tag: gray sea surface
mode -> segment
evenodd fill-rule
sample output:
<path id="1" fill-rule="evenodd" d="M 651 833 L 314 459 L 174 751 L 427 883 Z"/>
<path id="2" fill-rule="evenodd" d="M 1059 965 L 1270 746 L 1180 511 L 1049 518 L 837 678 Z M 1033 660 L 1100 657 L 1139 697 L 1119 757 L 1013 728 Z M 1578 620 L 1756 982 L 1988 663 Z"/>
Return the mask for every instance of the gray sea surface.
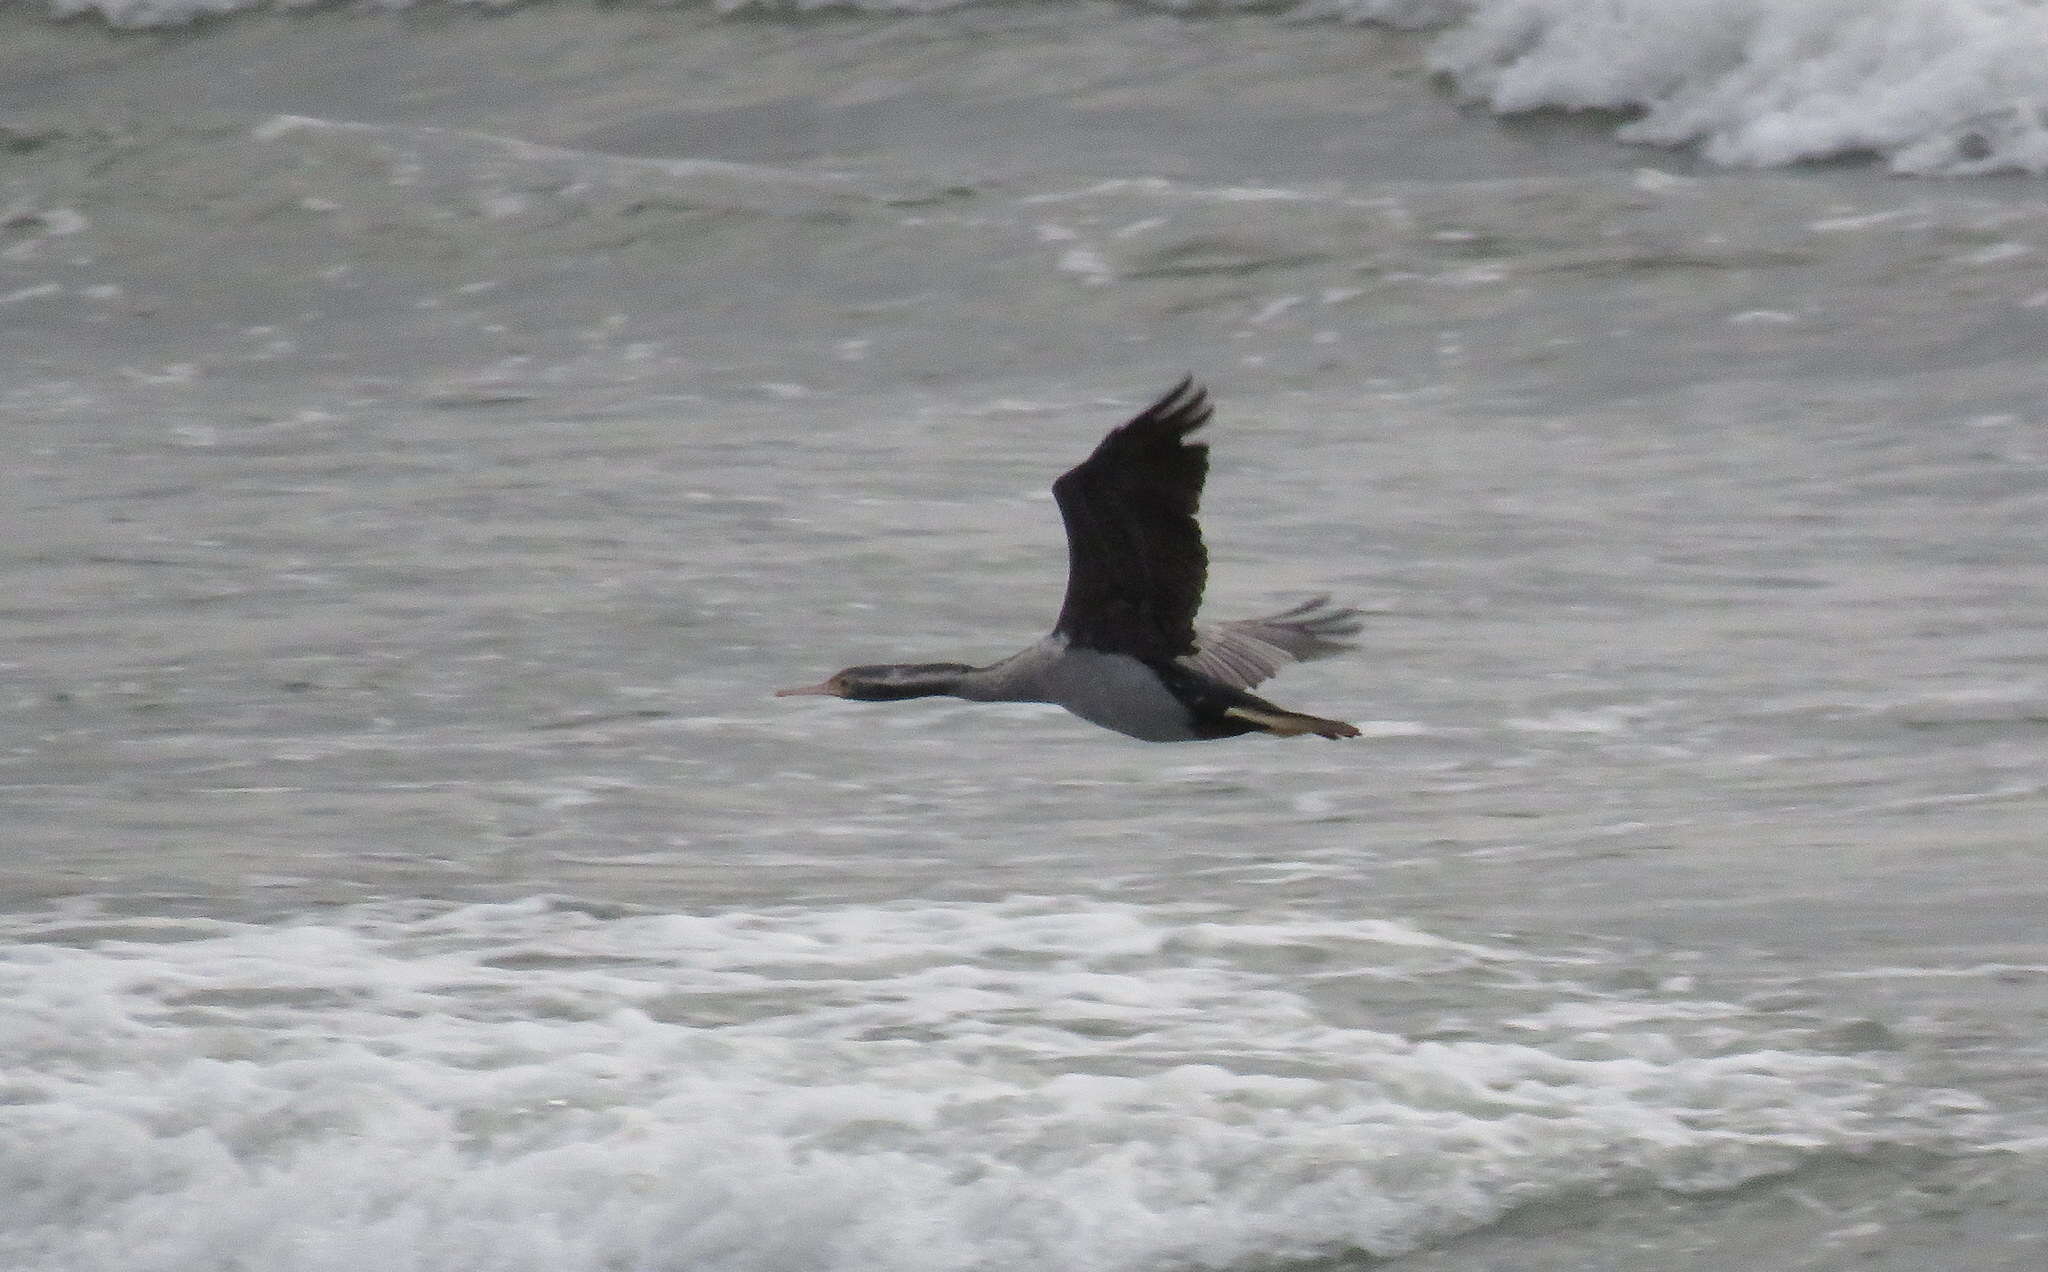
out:
<path id="1" fill-rule="evenodd" d="M 1601 117 L 1498 118 L 1460 104 L 1427 70 L 1427 33 L 1090 5 L 752 18 L 688 9 L 543 5 L 502 14 L 300 12 L 135 34 L 0 8 L 0 908 L 0 1193 L 0 1254 L 19 1268 L 821 1268 L 2038 1269 L 2048 1257 L 2048 397 L 2048 205 L 2039 179 L 1899 180 L 1855 164 L 1741 172 L 1612 141 Z M 1212 388 L 1208 618 L 1248 617 L 1324 592 L 1365 611 L 1357 652 L 1286 671 L 1274 700 L 1359 723 L 1363 739 L 1140 745 L 1041 706 L 771 698 L 851 662 L 996 659 L 1042 634 L 1058 606 L 1065 556 L 1049 483 L 1115 423 L 1188 371 Z"/>

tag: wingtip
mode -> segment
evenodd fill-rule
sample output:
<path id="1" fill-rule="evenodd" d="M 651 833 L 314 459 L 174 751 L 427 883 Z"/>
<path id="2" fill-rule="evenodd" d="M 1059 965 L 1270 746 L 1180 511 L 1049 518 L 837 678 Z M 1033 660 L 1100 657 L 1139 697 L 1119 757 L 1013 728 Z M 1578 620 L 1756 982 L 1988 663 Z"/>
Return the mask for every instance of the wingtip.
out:
<path id="1" fill-rule="evenodd" d="M 1309 636 L 1334 648 L 1347 648 L 1349 638 L 1359 635 L 1364 627 L 1364 612 L 1353 606 L 1338 604 L 1328 593 L 1312 597 L 1269 620 L 1292 626 Z"/>
<path id="2" fill-rule="evenodd" d="M 1188 372 L 1179 381 L 1142 411 L 1133 421 L 1161 424 L 1169 428 L 1176 434 L 1183 436 L 1207 424 L 1214 414 L 1207 388 L 1196 380 L 1194 373 Z"/>

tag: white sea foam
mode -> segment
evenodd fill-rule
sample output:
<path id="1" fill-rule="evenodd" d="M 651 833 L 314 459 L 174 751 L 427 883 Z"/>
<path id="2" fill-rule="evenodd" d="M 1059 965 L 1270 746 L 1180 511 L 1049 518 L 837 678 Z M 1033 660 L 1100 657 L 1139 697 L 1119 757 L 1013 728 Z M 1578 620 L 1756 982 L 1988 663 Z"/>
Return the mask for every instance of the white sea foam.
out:
<path id="1" fill-rule="evenodd" d="M 1643 112 L 1616 134 L 1625 140 L 1667 145 L 1699 144 L 1708 159 L 1726 165 L 1769 166 L 1857 153 L 1875 153 L 1902 174 L 1964 174 L 2009 169 L 2048 173 L 2048 10 L 2032 0 L 1523 0 L 1490 0 L 1440 42 L 1431 60 L 1466 92 L 1500 111 L 1601 108 Z"/>
<path id="2" fill-rule="evenodd" d="M 1390 919 L 1235 918 L 1201 910 L 1023 898 L 1006 902 L 709 915 L 623 914 L 542 901 L 461 908 L 367 908 L 273 925 L 43 914 L 0 923 L 0 1265 L 43 1269 L 598 1269 L 1110 1269 L 1237 1264 L 1350 1250 L 1390 1253 L 1483 1225 L 1524 1203 L 1622 1188 L 1716 1189 L 1793 1167 L 1815 1154 L 1942 1140 L 1955 1109 L 1865 1059 L 1802 1051 L 1730 1006 L 1638 997 L 1614 1011 L 1558 1009 L 1500 1023 L 1495 1036 L 1419 1041 L 1373 1022 L 1373 984 L 1506 975 L 1525 985 L 1582 974 L 1584 962 L 1447 938 Z M 1572 1003 L 1606 1001 L 1557 982 Z"/>

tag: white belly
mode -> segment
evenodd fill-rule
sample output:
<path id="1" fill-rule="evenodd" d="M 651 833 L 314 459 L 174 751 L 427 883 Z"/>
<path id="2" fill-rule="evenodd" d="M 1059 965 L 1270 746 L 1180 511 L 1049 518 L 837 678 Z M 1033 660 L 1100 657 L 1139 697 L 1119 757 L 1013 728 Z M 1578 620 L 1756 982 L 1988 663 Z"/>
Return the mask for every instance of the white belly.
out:
<path id="1" fill-rule="evenodd" d="M 1044 700 L 1058 704 L 1081 718 L 1099 726 L 1145 741 L 1166 742 L 1195 740 L 1188 711 L 1143 664 L 1129 657 L 1086 650 L 1066 649 L 1041 671 Z"/>

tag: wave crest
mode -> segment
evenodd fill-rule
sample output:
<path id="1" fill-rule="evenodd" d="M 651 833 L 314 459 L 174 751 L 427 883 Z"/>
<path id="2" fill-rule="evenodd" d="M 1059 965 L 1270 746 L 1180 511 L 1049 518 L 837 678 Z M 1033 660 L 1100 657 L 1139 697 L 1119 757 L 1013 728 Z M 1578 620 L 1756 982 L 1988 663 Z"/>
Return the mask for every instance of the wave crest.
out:
<path id="1" fill-rule="evenodd" d="M 1672 146 L 1698 144 L 1707 158 L 1720 165 L 1763 167 L 1863 154 L 1880 156 L 1894 172 L 1916 175 L 1965 175 L 1998 171 L 2048 172 L 2048 10 L 2022 0 L 1815 0 L 1790 4 L 1777 0 L 1623 0 L 1595 6 L 1579 0 L 1500 0 L 1442 38 L 1431 62 L 1466 94 L 1503 113 L 1550 109 L 1616 109 L 1642 112 L 1616 132 L 1621 140 Z"/>

